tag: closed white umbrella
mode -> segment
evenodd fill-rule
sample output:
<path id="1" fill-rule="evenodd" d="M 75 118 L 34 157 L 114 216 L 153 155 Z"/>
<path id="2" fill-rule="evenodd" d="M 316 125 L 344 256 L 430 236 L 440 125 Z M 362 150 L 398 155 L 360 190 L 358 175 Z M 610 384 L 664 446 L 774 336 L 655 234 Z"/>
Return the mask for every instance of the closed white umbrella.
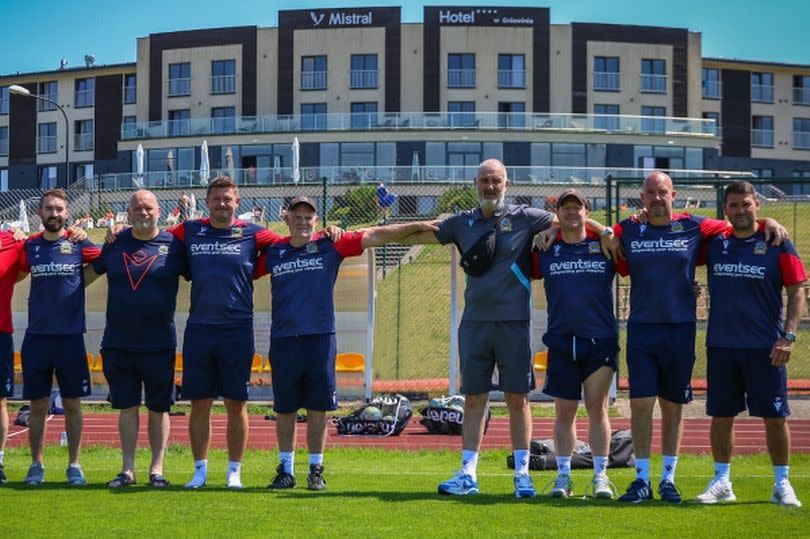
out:
<path id="1" fill-rule="evenodd" d="M 207 141 L 204 139 L 201 145 L 200 164 L 200 181 L 201 185 L 205 186 L 208 184 L 208 180 L 210 173 L 210 162 L 209 158 Z M 193 194 L 192 199 L 193 201 Z"/>
<path id="2" fill-rule="evenodd" d="M 412 157 L 411 174 L 411 180 L 419 180 L 420 173 L 419 175 L 420 169 L 419 156 L 418 151 L 413 151 Z"/>
<path id="3" fill-rule="evenodd" d="M 19 219 L 20 227 L 24 232 L 29 233 L 30 231 L 30 226 L 26 209 L 25 201 L 21 198 L 20 202 Z"/>
<path id="4" fill-rule="evenodd" d="M 225 159 L 226 157 L 226 167 L 229 177 L 233 179 L 235 174 L 234 175 L 234 170 L 233 153 L 230 145 L 226 150 Z"/>
<path id="5" fill-rule="evenodd" d="M 193 193 L 190 195 L 189 204 L 189 215 L 193 217 L 195 215 L 197 208 L 197 204 L 195 195 Z"/>
<path id="6" fill-rule="evenodd" d="M 144 184 L 143 180 L 144 166 L 144 151 L 143 147 L 141 143 L 139 143 L 136 150 L 136 177 L 134 182 L 137 187 L 142 187 Z"/>
<path id="7" fill-rule="evenodd" d="M 292 157 L 293 179 L 294 183 L 299 183 L 300 179 L 300 144 L 298 138 L 294 137 L 292 144 Z"/>

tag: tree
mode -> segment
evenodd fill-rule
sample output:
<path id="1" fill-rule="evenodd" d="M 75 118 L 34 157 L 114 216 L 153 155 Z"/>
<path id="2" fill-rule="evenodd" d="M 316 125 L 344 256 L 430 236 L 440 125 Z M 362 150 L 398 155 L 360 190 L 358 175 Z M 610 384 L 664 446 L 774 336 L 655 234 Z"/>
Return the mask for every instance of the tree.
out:
<path id="1" fill-rule="evenodd" d="M 376 187 L 371 185 L 362 185 L 353 189 L 349 189 L 344 195 L 335 197 L 334 204 L 328 215 L 330 221 L 336 222 L 344 227 L 360 224 L 365 224 L 376 220 L 379 211 L 377 206 L 376 195 Z"/>
<path id="2" fill-rule="evenodd" d="M 437 203 L 437 209 L 438 213 L 455 213 L 459 211 L 474 208 L 478 206 L 478 197 L 475 189 L 470 186 L 458 186 L 448 188 L 440 197 Z"/>

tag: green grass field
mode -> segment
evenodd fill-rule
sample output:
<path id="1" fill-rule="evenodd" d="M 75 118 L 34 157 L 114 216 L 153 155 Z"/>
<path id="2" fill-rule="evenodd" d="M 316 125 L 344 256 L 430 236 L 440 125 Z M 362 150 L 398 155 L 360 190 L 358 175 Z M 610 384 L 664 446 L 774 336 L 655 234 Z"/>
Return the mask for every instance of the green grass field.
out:
<path id="1" fill-rule="evenodd" d="M 185 492 L 181 485 L 190 477 L 191 456 L 186 448 L 171 447 L 166 459 L 166 476 L 174 484 L 165 491 L 154 491 L 141 484 L 119 491 L 111 491 L 103 485 L 119 471 L 119 452 L 108 448 L 93 447 L 84 449 L 82 460 L 89 486 L 69 488 L 64 481 L 66 449 L 56 446 L 46 449 L 46 484 L 29 488 L 21 483 L 28 464 L 27 451 L 15 449 L 7 451 L 6 468 L 12 482 L 0 488 L 0 526 L 4 537 L 289 537 L 460 537 L 702 537 L 806 537 L 810 524 L 810 508 L 784 508 L 769 503 L 772 474 L 766 456 L 735 458 L 731 467 L 738 503 L 710 508 L 687 502 L 675 507 L 656 501 L 635 506 L 581 497 L 590 479 L 590 470 L 573 471 L 576 497 L 558 501 L 547 498 L 514 499 L 510 471 L 505 466 L 506 451 L 485 451 L 478 466 L 481 495 L 455 498 L 436 495 L 436 483 L 446 479 L 459 462 L 456 452 L 403 452 L 341 448 L 329 449 L 326 456 L 327 492 L 314 493 L 300 487 L 279 493 L 266 490 L 277 461 L 276 453 L 252 451 L 247 454 L 243 470 L 244 492 L 230 492 L 224 489 L 225 453 L 215 450 L 209 460 L 209 486 L 199 492 Z M 678 484 L 686 499 L 702 492 L 712 472 L 710 458 L 685 456 L 678 465 Z M 798 455 L 793 460 L 792 482 L 800 498 L 810 504 L 810 456 Z M 611 479 L 622 492 L 634 475 L 630 468 L 610 471 Z M 299 484 L 306 479 L 306 454 L 299 451 L 296 468 Z M 139 450 L 137 460 L 140 481 L 146 481 L 147 451 Z M 552 472 L 531 472 L 539 489 L 554 477 Z M 657 472 L 661 464 L 654 458 L 653 469 Z"/>

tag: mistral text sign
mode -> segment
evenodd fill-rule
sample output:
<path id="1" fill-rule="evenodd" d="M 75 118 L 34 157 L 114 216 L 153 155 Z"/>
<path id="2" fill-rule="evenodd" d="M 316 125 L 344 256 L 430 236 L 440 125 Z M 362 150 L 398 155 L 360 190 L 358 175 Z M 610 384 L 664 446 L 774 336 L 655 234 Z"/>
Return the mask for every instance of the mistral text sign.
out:
<path id="1" fill-rule="evenodd" d="M 340 12 L 318 11 L 310 11 L 310 17 L 313 27 L 330 27 L 353 26 L 373 26 L 373 15 L 372 11 L 360 12 Z"/>

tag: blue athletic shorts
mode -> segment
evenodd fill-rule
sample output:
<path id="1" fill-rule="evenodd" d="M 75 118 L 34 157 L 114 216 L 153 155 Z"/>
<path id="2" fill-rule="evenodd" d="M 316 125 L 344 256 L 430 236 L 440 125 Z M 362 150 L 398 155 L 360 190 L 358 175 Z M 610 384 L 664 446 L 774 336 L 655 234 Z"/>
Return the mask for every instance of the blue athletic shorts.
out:
<path id="1" fill-rule="evenodd" d="M 252 323 L 237 327 L 197 326 L 187 325 L 184 334 L 182 396 L 192 400 L 222 397 L 238 401 L 246 401 L 248 397 L 248 389 L 252 360 L 255 351 Z"/>
<path id="2" fill-rule="evenodd" d="M 601 367 L 607 367 L 615 371 L 617 367 L 617 359 L 619 347 L 617 338 L 578 338 L 570 336 L 552 335 L 547 334 L 542 338 L 548 349 L 548 362 L 544 393 L 559 398 L 573 400 L 581 400 L 583 382 Z"/>
<path id="3" fill-rule="evenodd" d="M 277 413 L 293 413 L 301 408 L 318 411 L 331 411 L 337 409 L 335 364 L 336 348 L 335 333 L 329 333 L 271 339 L 269 355 L 271 360 L 274 409 Z"/>
<path id="4" fill-rule="evenodd" d="M 627 359 L 630 390 L 630 398 L 660 397 L 671 402 L 684 404 L 692 401 L 691 377 L 695 359 L 695 341 L 696 327 L 694 322 L 675 324 L 649 324 L 627 323 Z"/>
<path id="5" fill-rule="evenodd" d="M 751 416 L 767 418 L 786 417 L 790 415 L 787 388 L 787 370 L 785 366 L 771 366 L 770 349 L 737 349 L 709 347 L 707 351 L 707 415 L 717 417 L 733 417 L 747 408 Z"/>
<path id="6" fill-rule="evenodd" d="M 147 351 L 127 351 L 115 349 L 102 349 L 103 371 L 109 385 L 111 404 L 114 409 L 124 409 L 141 405 L 142 389 L 146 406 L 152 412 L 168 412 L 173 403 L 175 356 L 175 350 Z"/>
<path id="7" fill-rule="evenodd" d="M 0 333 L 0 397 L 12 397 L 14 393 L 14 351 L 13 338 L 11 334 L 4 333 Z"/>
<path id="8" fill-rule="evenodd" d="M 516 394 L 527 394 L 536 387 L 532 363 L 529 321 L 462 321 L 458 329 L 461 378 L 461 393 L 466 395 L 487 393 L 494 389 Z M 493 372 L 496 365 L 498 369 L 498 384 L 493 384 Z"/>
<path id="9" fill-rule="evenodd" d="M 21 349 L 23 377 L 23 399 L 32 400 L 48 397 L 51 393 L 53 377 L 55 372 L 61 398 L 77 398 L 90 395 L 91 390 L 84 338 L 83 334 L 63 335 L 26 334 Z"/>

